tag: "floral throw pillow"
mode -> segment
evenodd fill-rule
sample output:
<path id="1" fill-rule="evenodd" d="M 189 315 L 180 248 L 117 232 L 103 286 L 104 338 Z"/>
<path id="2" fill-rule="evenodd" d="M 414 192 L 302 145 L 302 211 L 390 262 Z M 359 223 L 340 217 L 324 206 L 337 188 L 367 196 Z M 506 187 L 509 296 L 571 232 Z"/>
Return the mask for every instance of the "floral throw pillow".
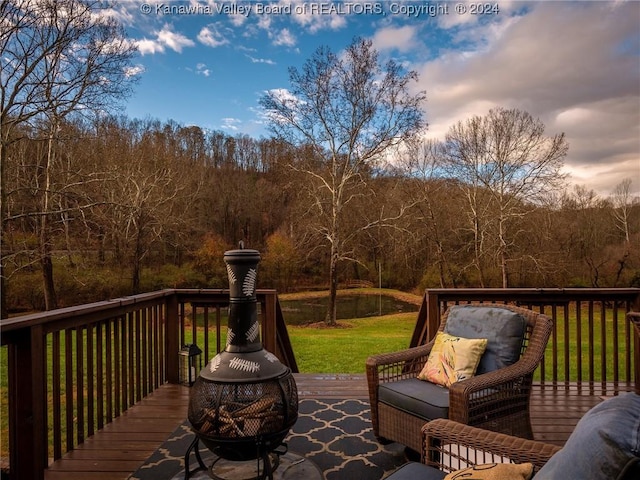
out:
<path id="1" fill-rule="evenodd" d="M 417 378 L 447 387 L 456 382 L 469 378 L 474 375 L 481 357 L 487 347 L 487 339 L 468 339 L 450 335 L 443 332 L 438 332 L 435 339 L 434 345 L 424 366 Z"/>

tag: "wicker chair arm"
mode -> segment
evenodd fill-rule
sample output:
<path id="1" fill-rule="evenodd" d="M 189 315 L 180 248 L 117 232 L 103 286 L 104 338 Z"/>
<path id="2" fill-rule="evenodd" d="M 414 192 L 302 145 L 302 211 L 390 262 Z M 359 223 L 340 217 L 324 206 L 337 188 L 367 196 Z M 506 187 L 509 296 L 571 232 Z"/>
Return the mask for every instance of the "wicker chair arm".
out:
<path id="1" fill-rule="evenodd" d="M 456 395 L 469 396 L 473 393 L 486 389 L 496 389 L 509 384 L 510 382 L 519 381 L 525 376 L 533 373 L 533 370 L 524 367 L 517 362 L 514 364 L 497 370 L 474 376 L 464 380 L 451 384 L 450 388 L 450 395 Z"/>
<path id="2" fill-rule="evenodd" d="M 471 465 L 496 462 L 532 463 L 537 472 L 561 447 L 538 441 L 525 439 L 462 424 L 448 419 L 437 419 L 425 424 L 422 428 L 423 441 L 422 462 L 448 472 Z"/>
<path id="3" fill-rule="evenodd" d="M 428 344 L 399 351 L 375 355 L 368 357 L 365 366 L 370 388 L 377 388 L 377 384 L 386 382 L 399 380 L 403 378 L 409 378 L 416 377 L 424 365 L 432 348 L 433 342 Z"/>
<path id="4" fill-rule="evenodd" d="M 433 341 L 427 344 L 398 351 L 373 355 L 368 357 L 366 363 L 367 368 L 382 367 L 382 366 L 411 361 L 424 356 L 428 356 L 433 346 Z"/>

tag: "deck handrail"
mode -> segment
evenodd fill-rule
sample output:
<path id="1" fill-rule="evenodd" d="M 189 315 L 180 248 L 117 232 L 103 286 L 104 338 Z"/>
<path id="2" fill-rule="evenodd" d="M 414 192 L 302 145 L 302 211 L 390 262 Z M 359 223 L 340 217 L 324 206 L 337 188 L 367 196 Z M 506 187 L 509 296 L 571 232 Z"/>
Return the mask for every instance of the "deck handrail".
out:
<path id="1" fill-rule="evenodd" d="M 0 343 L 8 347 L 10 479 L 42 480 L 50 458 L 56 460 L 164 383 L 177 383 L 179 378 L 178 349 L 185 343 L 202 343 L 204 361 L 222 348 L 223 309 L 228 303 L 228 290 L 196 289 L 169 289 L 139 295 L 0 320 Z M 578 385 L 602 384 L 602 390 L 610 394 L 633 388 L 633 364 L 639 365 L 637 343 L 633 342 L 631 322 L 622 320 L 628 312 L 640 309 L 640 288 L 626 289 L 435 289 L 425 291 L 411 344 L 423 343 L 437 328 L 441 312 L 451 304 L 471 301 L 516 303 L 547 313 L 554 319 L 555 326 L 547 355 L 541 367 L 541 383 L 556 386 L 570 381 L 570 359 L 577 361 Z M 275 290 L 258 290 L 263 345 L 296 373 L 298 369 Z M 611 338 L 611 350 L 604 350 L 593 343 L 597 333 L 602 338 Z M 566 340 L 573 331 L 581 338 L 574 353 Z M 609 367 L 608 358 L 614 359 Z"/>
<path id="2" fill-rule="evenodd" d="M 223 336 L 224 309 L 229 303 L 229 291 L 225 289 L 169 289 L 0 320 L 0 343 L 8 348 L 9 444 L 10 478 L 42 480 L 49 461 L 58 459 L 164 383 L 179 383 L 179 349 L 186 343 L 200 343 L 205 361 L 225 347 Z M 262 344 L 294 372 L 298 369 L 275 290 L 258 289 L 256 294 L 259 305 Z"/>
<path id="3" fill-rule="evenodd" d="M 593 389 L 596 383 L 605 395 L 634 389 L 636 372 L 640 354 L 634 340 L 633 326 L 629 319 L 629 312 L 640 310 L 640 288 L 538 288 L 466 289 L 426 289 L 409 346 L 421 345 L 433 338 L 440 322 L 440 316 L 451 305 L 475 302 L 484 303 L 509 303 L 534 309 L 551 317 L 555 323 L 545 356 L 538 370 L 537 383 L 554 387 L 576 385 Z"/>

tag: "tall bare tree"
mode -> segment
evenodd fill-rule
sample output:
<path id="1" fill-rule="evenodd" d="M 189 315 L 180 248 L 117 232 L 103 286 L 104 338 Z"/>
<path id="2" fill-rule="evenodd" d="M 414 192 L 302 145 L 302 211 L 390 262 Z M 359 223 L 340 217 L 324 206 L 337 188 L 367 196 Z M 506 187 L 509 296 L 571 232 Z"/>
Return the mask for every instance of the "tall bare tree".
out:
<path id="1" fill-rule="evenodd" d="M 306 145 L 312 148 L 315 162 L 294 165 L 308 178 L 307 188 L 311 196 L 309 212 L 313 216 L 316 232 L 321 235 L 329 249 L 329 274 L 330 296 L 327 324 L 336 324 L 336 295 L 338 283 L 338 266 L 341 261 L 350 259 L 346 242 L 348 235 L 344 228 L 344 221 L 354 199 L 363 194 L 366 184 L 366 177 L 375 162 L 384 158 L 392 148 L 411 138 L 424 127 L 421 105 L 425 98 L 424 92 L 411 93 L 411 83 L 417 80 L 417 72 L 406 72 L 394 61 L 381 65 L 370 40 L 356 38 L 341 55 L 334 54 L 328 47 L 320 47 L 304 65 L 301 71 L 295 68 L 288 70 L 292 90 L 271 90 L 260 100 L 269 117 L 271 129 L 277 136 L 297 145 Z"/>
<path id="2" fill-rule="evenodd" d="M 490 235 L 494 239 L 493 250 L 502 275 L 502 286 L 506 288 L 509 284 L 509 257 L 517 231 L 514 221 L 526 214 L 527 210 L 523 206 L 537 203 L 550 192 L 560 188 L 565 177 L 561 171 L 568 148 L 564 134 L 545 136 L 545 125 L 526 112 L 515 109 L 510 110 L 499 108 L 490 110 L 486 117 L 476 116 L 465 122 L 459 122 L 450 129 L 446 137 L 446 167 L 450 175 L 458 179 L 469 201 L 470 215 L 475 237 L 476 258 L 487 254 L 486 236 Z M 486 223 L 491 220 L 492 234 Z"/>
<path id="3" fill-rule="evenodd" d="M 102 112 L 113 105 L 114 99 L 124 97 L 129 90 L 130 82 L 129 65 L 136 48 L 126 38 L 121 27 L 111 16 L 103 15 L 102 1 L 94 0 L 1 0 L 0 5 L 0 119 L 0 213 L 3 232 L 11 218 L 8 206 L 8 191 L 6 181 L 6 148 L 20 137 L 16 127 L 35 121 L 48 125 L 47 141 L 50 148 L 45 160 L 45 179 L 41 211 L 32 213 L 41 219 L 41 241 L 47 244 L 47 218 L 52 215 L 50 191 L 45 190 L 52 177 L 55 135 L 62 120 L 73 113 L 96 111 Z M 44 245 L 42 251 L 44 258 L 42 263 L 46 289 L 50 289 L 52 271 L 49 267 L 50 246 Z M 0 278 L 4 287 L 6 259 L 3 248 Z M 55 295 L 50 292 L 47 308 L 55 307 Z M 5 304 L 2 300 L 2 317 L 6 316 Z"/>
<path id="4" fill-rule="evenodd" d="M 407 196 L 416 198 L 412 219 L 419 223 L 420 228 L 415 230 L 425 244 L 425 248 L 433 248 L 434 265 L 437 270 L 439 285 L 443 289 L 451 283 L 455 286 L 456 279 L 451 270 L 450 264 L 454 257 L 451 250 L 447 245 L 448 241 L 446 233 L 451 227 L 444 222 L 451 217 L 454 205 L 447 192 L 454 187 L 441 177 L 443 152 L 442 143 L 432 139 L 428 139 L 408 145 L 399 166 L 407 177 Z"/>
<path id="5" fill-rule="evenodd" d="M 610 199 L 613 206 L 613 214 L 616 227 L 620 232 L 624 239 L 622 249 L 618 256 L 615 280 L 615 285 L 619 284 L 625 270 L 630 262 L 632 253 L 632 220 L 632 212 L 633 206 L 640 204 L 640 198 L 633 196 L 631 190 L 632 179 L 627 178 L 615 187 Z"/>

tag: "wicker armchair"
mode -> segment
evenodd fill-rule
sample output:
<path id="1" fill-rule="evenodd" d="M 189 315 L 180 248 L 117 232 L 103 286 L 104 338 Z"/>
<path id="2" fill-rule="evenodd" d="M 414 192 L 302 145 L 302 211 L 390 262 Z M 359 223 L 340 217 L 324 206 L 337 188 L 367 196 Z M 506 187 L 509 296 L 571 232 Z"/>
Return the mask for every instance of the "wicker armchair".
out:
<path id="1" fill-rule="evenodd" d="M 422 428 L 422 463 L 447 473 L 453 471 L 470 466 L 492 463 L 504 463 L 510 461 L 514 463 L 533 463 L 535 473 L 556 453 L 560 451 L 562 447 L 538 441 L 516 437 L 465 425 L 446 419 L 438 419 L 425 424 Z"/>
<path id="2" fill-rule="evenodd" d="M 520 352 L 520 359 L 506 367 L 451 384 L 448 390 L 439 388 L 438 395 L 447 395 L 448 418 L 464 424 L 527 438 L 533 438 L 529 414 L 529 402 L 533 373 L 542 359 L 552 328 L 552 320 L 545 315 L 523 308 L 507 305 L 476 305 L 480 308 L 503 308 L 524 316 L 526 326 Z M 420 389 L 423 382 L 415 379 L 423 367 L 433 346 L 433 340 L 427 344 L 402 351 L 372 356 L 367 359 L 366 369 L 371 409 L 373 433 L 379 440 L 397 442 L 417 452 L 421 452 L 422 444 L 421 428 L 426 422 L 438 417 L 429 418 L 380 400 L 379 391 L 381 386 L 390 382 L 412 382 Z M 439 331 L 444 331 L 451 308 L 443 314 Z"/>
<path id="3" fill-rule="evenodd" d="M 447 419 L 437 419 L 422 425 L 422 436 L 421 462 L 410 462 L 404 465 L 385 478 L 385 480 L 441 480 L 449 473 L 472 466 L 496 463 L 532 463 L 536 474 L 554 454 L 561 450 L 559 446 L 490 431 L 466 425 Z"/>

